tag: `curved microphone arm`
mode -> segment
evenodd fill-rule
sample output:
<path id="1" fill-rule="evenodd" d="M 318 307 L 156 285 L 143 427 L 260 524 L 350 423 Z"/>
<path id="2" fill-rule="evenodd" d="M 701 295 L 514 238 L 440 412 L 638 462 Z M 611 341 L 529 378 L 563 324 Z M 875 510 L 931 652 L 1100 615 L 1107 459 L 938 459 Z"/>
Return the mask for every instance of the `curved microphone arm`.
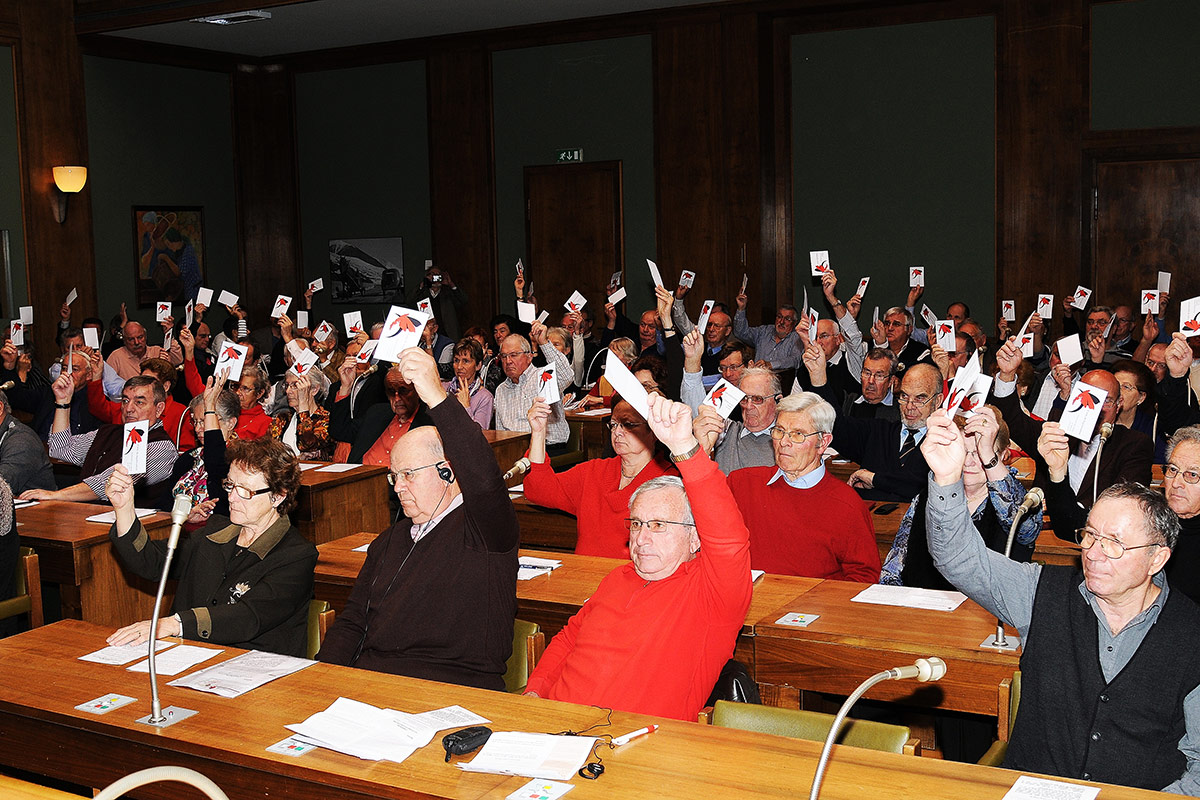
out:
<path id="1" fill-rule="evenodd" d="M 229 800 L 228 796 L 211 780 L 202 774 L 191 769 L 178 766 L 159 766 L 138 771 L 117 780 L 95 795 L 94 800 L 116 800 L 135 788 L 151 783 L 162 781 L 174 781 L 184 783 L 196 788 L 212 800 Z"/>
<path id="2" fill-rule="evenodd" d="M 167 550 L 157 590 L 151 621 L 148 643 L 148 665 L 152 694 L 152 708 L 149 720 L 150 724 L 160 724 L 167 719 L 162 713 L 157 684 L 156 657 L 157 630 L 166 583 L 181 530 L 191 512 L 192 506 L 190 494 L 176 495 L 171 514 L 172 526 L 167 546 Z"/>

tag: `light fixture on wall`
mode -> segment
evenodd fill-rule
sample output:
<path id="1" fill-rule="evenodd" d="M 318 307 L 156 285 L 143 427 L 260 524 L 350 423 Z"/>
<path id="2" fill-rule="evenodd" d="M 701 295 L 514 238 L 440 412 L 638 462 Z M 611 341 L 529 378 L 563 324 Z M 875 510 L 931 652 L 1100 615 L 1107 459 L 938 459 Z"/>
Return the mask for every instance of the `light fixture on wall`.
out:
<path id="1" fill-rule="evenodd" d="M 59 224 L 63 223 L 66 217 L 67 199 L 68 194 L 78 193 L 85 186 L 87 175 L 87 168 L 82 166 L 54 166 L 53 171 L 55 186 L 52 192 L 54 217 Z"/>

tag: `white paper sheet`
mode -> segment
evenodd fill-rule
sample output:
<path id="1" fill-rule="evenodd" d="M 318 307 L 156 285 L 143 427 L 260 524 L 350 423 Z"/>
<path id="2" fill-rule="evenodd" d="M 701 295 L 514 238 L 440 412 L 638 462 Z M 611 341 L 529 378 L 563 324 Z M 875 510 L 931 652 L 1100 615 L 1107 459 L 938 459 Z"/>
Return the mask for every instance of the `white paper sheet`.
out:
<path id="1" fill-rule="evenodd" d="M 647 259 L 648 268 L 655 286 L 660 287 L 664 286 L 660 272 L 655 262 L 649 259 Z"/>
<path id="2" fill-rule="evenodd" d="M 68 294 L 65 300 L 66 305 L 71 305 L 76 300 L 78 296 L 77 289 L 73 288 Z"/>
<path id="3" fill-rule="evenodd" d="M 115 523 L 115 511 L 110 511 L 86 517 L 84 521 L 106 524 L 110 525 Z M 158 509 L 150 508 L 135 508 L 135 516 L 141 518 L 153 515 L 158 513 Z"/>
<path id="4" fill-rule="evenodd" d="M 617 393 L 632 406 L 645 419 L 649 418 L 648 394 L 645 389 L 613 351 L 607 350 L 604 375 Z"/>
<path id="5" fill-rule="evenodd" d="M 196 304 L 205 306 L 207 308 L 212 306 L 213 289 L 204 287 L 200 287 L 198 290 L 196 300 Z"/>
<path id="6" fill-rule="evenodd" d="M 960 592 L 923 589 L 911 587 L 875 584 L 868 587 L 852 598 L 852 602 L 857 602 L 952 612 L 966 600 L 966 596 Z"/>
<path id="7" fill-rule="evenodd" d="M 307 310 L 297 309 L 295 316 L 295 324 L 297 328 L 303 330 L 309 328 L 309 313 Z"/>
<path id="8" fill-rule="evenodd" d="M 271 681 L 304 669 L 316 663 L 312 660 L 253 650 L 244 654 L 170 682 L 170 686 L 185 687 L 229 698 L 236 697 Z"/>
<path id="9" fill-rule="evenodd" d="M 96 328 L 92 327 L 83 328 L 84 341 L 86 346 L 94 350 L 99 350 L 101 345 L 100 344 L 99 334 Z"/>
<path id="10" fill-rule="evenodd" d="M 1092 787 L 1025 775 L 1021 775 L 1001 800 L 1094 800 L 1100 792 L 1100 787 Z"/>
<path id="11" fill-rule="evenodd" d="M 580 736 L 556 736 L 548 734 L 512 732 L 497 732 L 492 735 L 471 762 L 457 764 L 464 771 L 544 778 L 555 780 L 570 780 L 586 761 L 596 740 L 592 737 Z"/>
<path id="12" fill-rule="evenodd" d="M 713 309 L 715 300 L 705 300 L 702 306 L 700 315 L 696 325 L 701 337 L 705 335 L 707 325 Z"/>
<path id="13" fill-rule="evenodd" d="M 1157 290 L 1161 293 L 1170 293 L 1171 276 L 1171 272 L 1158 271 L 1157 276 Z"/>
<path id="14" fill-rule="evenodd" d="M 224 649 L 214 649 L 185 644 L 180 644 L 165 651 L 156 658 L 156 670 L 158 675 L 175 675 L 224 652 Z M 131 666 L 126 670 L 137 672 L 149 672 L 148 659 Z"/>
<path id="15" fill-rule="evenodd" d="M 352 464 L 332 463 L 316 469 L 317 472 L 330 473 L 339 473 L 351 471 L 361 466 L 361 464 Z"/>
<path id="16" fill-rule="evenodd" d="M 237 295 L 227 290 L 222 290 L 218 298 L 218 302 L 222 305 L 231 307 L 237 304 L 239 299 Z"/>
<path id="17" fill-rule="evenodd" d="M 148 648 L 146 643 L 138 643 L 119 646 L 108 646 L 80 657 L 77 660 L 110 665 L 123 665 L 148 655 Z M 156 641 L 156 652 L 160 652 L 173 646 L 175 642 L 166 641 L 161 639 Z"/>
<path id="18" fill-rule="evenodd" d="M 33 312 L 34 312 L 33 306 L 21 306 L 19 309 L 19 316 L 22 322 L 24 322 L 26 326 L 34 324 Z"/>

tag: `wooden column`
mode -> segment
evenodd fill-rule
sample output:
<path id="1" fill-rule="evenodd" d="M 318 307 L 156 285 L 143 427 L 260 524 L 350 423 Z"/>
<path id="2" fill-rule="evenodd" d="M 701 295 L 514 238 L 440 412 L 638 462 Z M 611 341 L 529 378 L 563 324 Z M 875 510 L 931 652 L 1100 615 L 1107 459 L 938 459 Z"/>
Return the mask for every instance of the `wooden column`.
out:
<path id="1" fill-rule="evenodd" d="M 17 3 L 18 40 L 15 45 L 15 72 L 26 264 L 13 264 L 14 275 L 27 277 L 30 303 L 36 308 L 33 340 L 42 363 L 49 363 L 58 353 L 54 340 L 59 307 L 73 287 L 80 295 L 73 307 L 76 320 L 97 313 L 92 216 L 89 186 L 69 197 L 66 219 L 61 225 L 54 219 L 53 202 L 56 191 L 51 168 L 57 165 L 88 165 L 87 136 L 82 59 L 72 23 L 73 0 L 40 0 Z M 5 318 L 16 310 L 4 309 Z"/>
<path id="2" fill-rule="evenodd" d="M 480 45 L 432 52 L 427 61 L 429 160 L 433 255 L 436 263 L 445 267 L 468 296 L 468 304 L 460 319 L 485 320 L 498 311 L 498 268 L 496 242 L 494 157 L 492 137 L 490 54 Z"/>
<path id="3" fill-rule="evenodd" d="M 998 86 L 997 255 L 997 299 L 1016 298 L 1022 316 L 1032 310 L 1038 292 L 1053 293 L 1058 297 L 1073 290 L 1080 277 L 1081 235 L 1082 136 L 1086 120 L 1085 108 L 1086 64 L 1084 24 L 1087 7 L 1083 0 L 1007 0 L 998 16 L 997 43 Z"/>
<path id="4" fill-rule="evenodd" d="M 298 299 L 305 287 L 301 262 L 292 74 L 279 64 L 241 65 L 233 72 L 232 86 L 233 126 L 240 247 L 241 305 L 249 311 L 251 324 L 263 324 L 277 295 L 283 293 Z"/>

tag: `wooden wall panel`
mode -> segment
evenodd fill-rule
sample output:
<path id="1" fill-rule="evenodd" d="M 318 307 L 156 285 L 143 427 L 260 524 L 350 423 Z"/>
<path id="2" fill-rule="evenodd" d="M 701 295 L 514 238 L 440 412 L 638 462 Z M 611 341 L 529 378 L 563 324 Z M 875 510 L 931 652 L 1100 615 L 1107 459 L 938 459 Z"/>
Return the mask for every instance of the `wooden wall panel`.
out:
<path id="1" fill-rule="evenodd" d="M 278 293 L 298 297 L 304 289 L 301 267 L 293 87 L 290 72 L 277 65 L 241 65 L 234 71 L 232 79 L 232 105 L 241 262 L 240 267 L 242 291 L 240 304 L 250 312 L 251 324 L 263 324 Z"/>
<path id="2" fill-rule="evenodd" d="M 73 308 L 77 319 L 97 313 L 90 193 L 88 187 L 70 197 L 65 223 L 56 223 L 51 206 L 55 190 L 51 168 L 56 165 L 88 165 L 88 156 L 82 59 L 71 21 L 72 0 L 43 0 L 19 4 L 19 41 L 16 45 L 16 87 L 26 259 L 30 303 L 36 308 L 34 339 L 40 357 L 46 364 L 58 355 L 54 342 L 57 310 L 70 290 L 76 287 L 80 296 Z M 21 265 L 14 265 L 14 273 L 20 274 Z"/>
<path id="3" fill-rule="evenodd" d="M 468 296 L 468 305 L 460 320 L 485 320 L 498 310 L 494 162 L 492 144 L 490 54 L 481 47 L 462 49 L 440 50 L 431 53 L 427 63 L 430 179 L 433 255 L 436 263 L 445 266 Z"/>
<path id="4" fill-rule="evenodd" d="M 997 291 L 1000 298 L 1016 298 L 1019 309 L 1031 310 L 1039 291 L 1061 296 L 1081 281 L 1082 238 L 1081 229 L 1082 138 L 1085 122 L 1085 90 L 1084 22 L 1087 11 L 1084 0 L 1007 0 L 998 18 L 997 209 Z"/>

